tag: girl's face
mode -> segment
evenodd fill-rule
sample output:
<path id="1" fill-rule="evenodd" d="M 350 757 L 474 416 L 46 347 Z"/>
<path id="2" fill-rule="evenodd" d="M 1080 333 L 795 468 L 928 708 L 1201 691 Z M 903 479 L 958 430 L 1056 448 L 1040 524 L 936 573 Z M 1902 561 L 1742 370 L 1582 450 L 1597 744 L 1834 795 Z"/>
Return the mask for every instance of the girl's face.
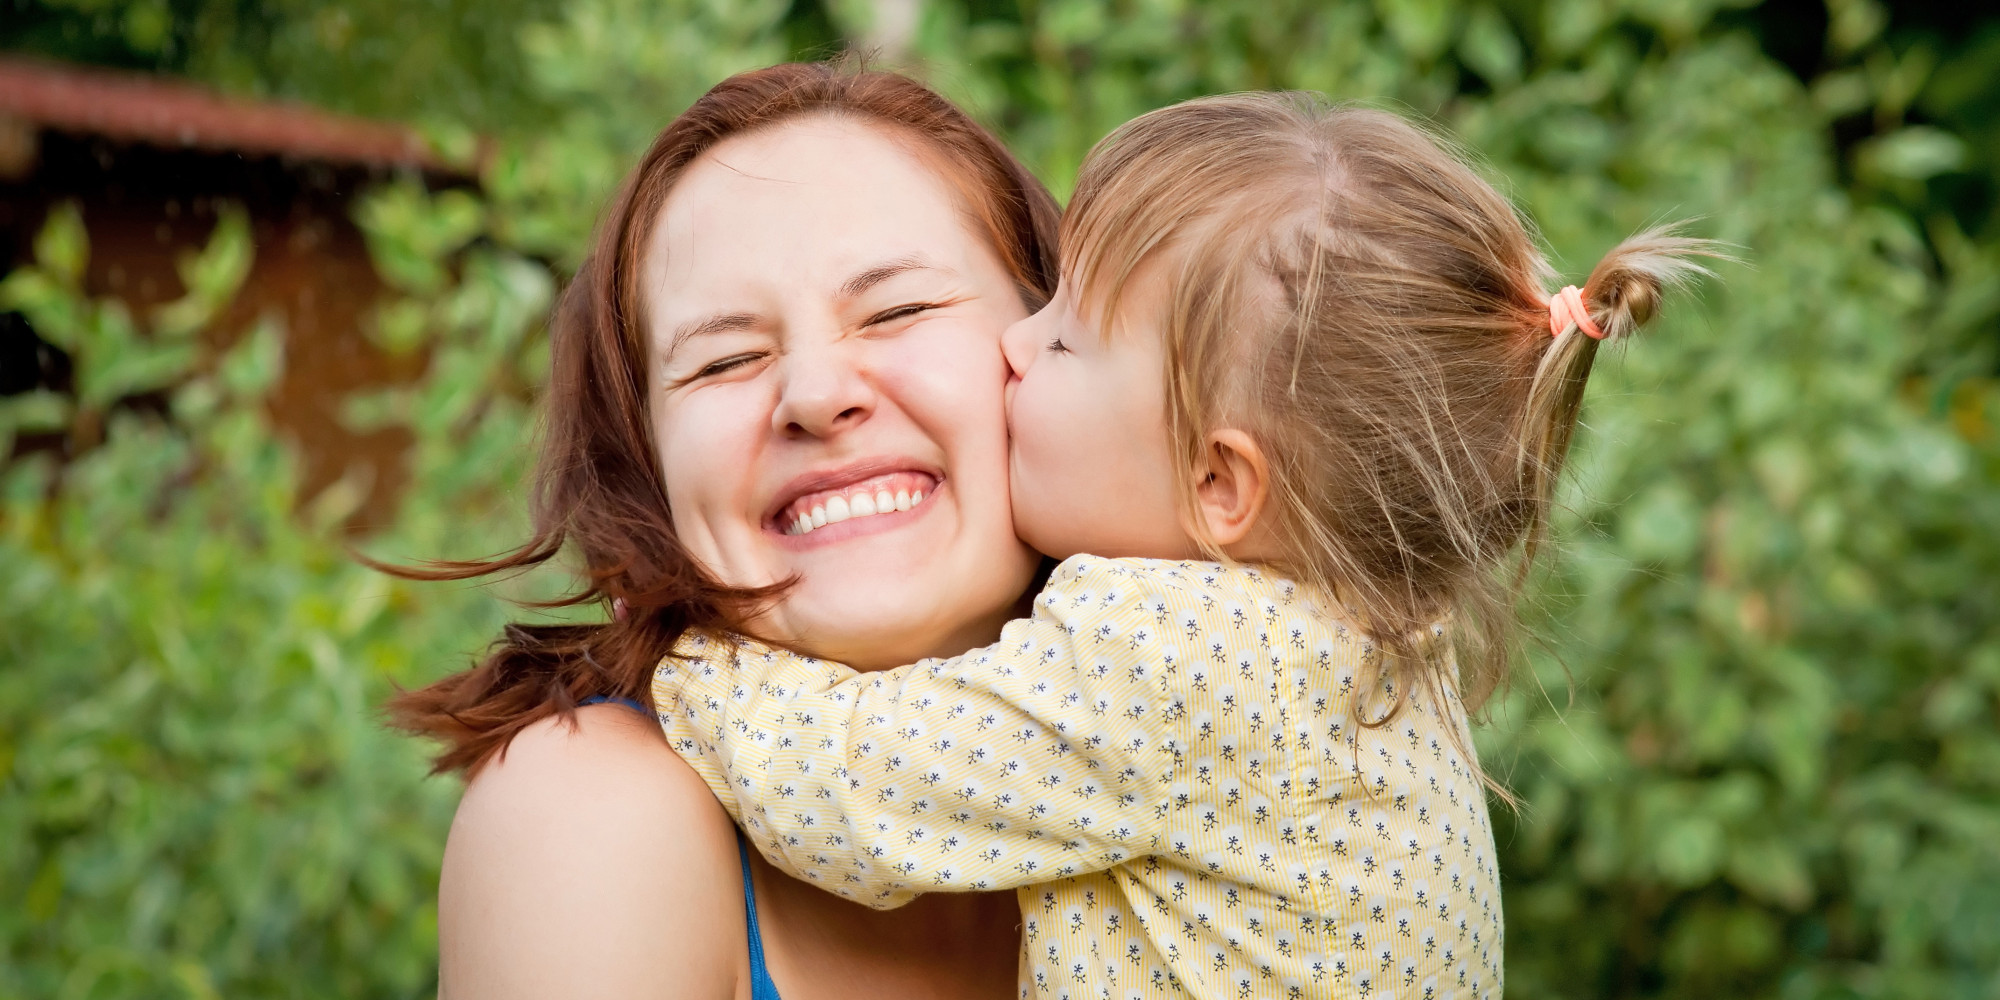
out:
<path id="1" fill-rule="evenodd" d="M 1013 325 L 1004 336 L 1004 350 L 1012 371 L 1006 402 L 1012 439 L 1010 480 L 1018 535 L 1037 549 L 1058 559 L 1084 552 L 1105 557 L 1202 558 L 1201 551 L 1188 534 L 1177 487 L 1182 472 L 1173 455 L 1166 415 L 1164 346 L 1167 286 L 1162 267 L 1140 267 L 1126 287 L 1109 332 L 1086 320 L 1100 311 L 1082 309 L 1067 281 L 1043 310 Z"/>
<path id="2" fill-rule="evenodd" d="M 760 637 L 868 669 L 956 653 L 990 640 L 1032 579 L 1039 557 L 1014 536 L 1008 484 L 1000 333 L 1027 313 L 998 254 L 973 229 L 948 184 L 891 133 L 851 120 L 820 116 L 725 140 L 691 164 L 668 196 L 642 265 L 655 437 L 675 530 L 692 555 L 725 584 L 748 587 L 799 580 L 750 630 Z"/>

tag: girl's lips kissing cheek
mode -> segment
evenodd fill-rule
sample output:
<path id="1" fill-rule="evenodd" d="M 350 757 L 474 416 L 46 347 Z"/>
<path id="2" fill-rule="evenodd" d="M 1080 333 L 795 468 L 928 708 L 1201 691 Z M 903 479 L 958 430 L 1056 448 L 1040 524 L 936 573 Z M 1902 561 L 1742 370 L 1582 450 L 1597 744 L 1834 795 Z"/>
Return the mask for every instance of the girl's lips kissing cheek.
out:
<path id="1" fill-rule="evenodd" d="M 787 537 L 802 539 L 844 524 L 847 528 L 816 539 L 830 541 L 893 525 L 908 519 L 894 515 L 909 515 L 936 493 L 940 478 L 927 472 L 902 470 L 874 475 L 839 485 L 803 492 L 781 506 L 768 522 L 769 528 Z"/>

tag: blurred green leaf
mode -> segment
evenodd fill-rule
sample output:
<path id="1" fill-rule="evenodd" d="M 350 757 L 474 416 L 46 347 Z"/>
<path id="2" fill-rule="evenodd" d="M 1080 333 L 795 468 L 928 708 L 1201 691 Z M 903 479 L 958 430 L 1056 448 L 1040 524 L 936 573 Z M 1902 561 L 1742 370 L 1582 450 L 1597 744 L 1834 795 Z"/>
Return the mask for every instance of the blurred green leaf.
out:
<path id="1" fill-rule="evenodd" d="M 1523 55 L 1520 43 L 1505 19 L 1492 7 L 1480 4 L 1469 12 L 1465 28 L 1459 39 L 1458 53 L 1466 65 L 1496 86 L 1510 86 L 1518 83 L 1521 77 Z"/>
<path id="2" fill-rule="evenodd" d="M 1419 59 L 1431 59 L 1441 53 L 1449 42 L 1455 14 L 1454 5 L 1446 0 L 1376 0 L 1376 7 L 1390 32 L 1405 53 Z"/>
<path id="3" fill-rule="evenodd" d="M 43 224 L 34 241 L 34 259 L 43 272 L 67 290 L 80 287 L 88 260 L 88 239 L 80 208 L 72 201 L 64 201 L 51 207 Z"/>
<path id="4" fill-rule="evenodd" d="M 454 189 L 431 195 L 415 184 L 399 184 L 380 187 L 361 201 L 354 217 L 368 235 L 375 261 L 390 281 L 412 292 L 434 292 L 442 286 L 447 274 L 444 258 L 478 235 L 483 225 L 483 204 L 466 192 Z"/>
<path id="5" fill-rule="evenodd" d="M 1958 137 L 1935 128 L 1912 125 L 1871 140 L 1858 149 L 1856 154 L 1861 170 L 1880 176 L 1901 180 L 1920 181 L 1961 168 L 1966 162 L 1964 144 Z"/>
<path id="6" fill-rule="evenodd" d="M 15 433 L 25 432 L 32 433 L 61 430 L 67 426 L 72 412 L 72 402 L 64 395 L 46 390 L 38 390 L 0 399 L 0 427 Z"/>
<path id="7" fill-rule="evenodd" d="M 282 373 L 284 361 L 284 338 L 282 325 L 268 317 L 261 321 L 233 348 L 220 360 L 219 373 L 222 384 L 239 400 L 259 400 L 275 384 Z"/>
<path id="8" fill-rule="evenodd" d="M 249 218 L 240 204 L 226 203 L 218 209 L 218 219 L 209 241 L 201 251 L 184 254 L 178 263 L 179 274 L 186 291 L 182 298 L 162 306 L 153 314 L 152 321 L 156 335 L 171 339 L 185 338 L 203 328 L 231 301 L 248 275 L 253 256 Z"/>

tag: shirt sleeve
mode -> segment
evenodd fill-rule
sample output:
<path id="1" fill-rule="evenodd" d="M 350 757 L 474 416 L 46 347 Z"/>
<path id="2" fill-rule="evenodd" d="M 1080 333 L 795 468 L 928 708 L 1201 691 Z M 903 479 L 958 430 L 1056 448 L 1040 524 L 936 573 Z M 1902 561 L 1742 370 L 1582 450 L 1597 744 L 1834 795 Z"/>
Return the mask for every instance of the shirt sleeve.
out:
<path id="1" fill-rule="evenodd" d="M 1116 561 L 1077 557 L 1059 566 L 1028 619 L 1011 621 L 995 644 L 960 656 L 871 673 L 743 640 L 698 636 L 685 641 L 657 670 L 653 692 L 667 736 L 774 864 L 837 893 L 882 909 L 901 905 L 921 892 L 998 889 L 1101 870 L 1158 849 L 1178 767 L 1185 756 L 1186 702 L 1177 692 L 1178 651 L 1169 639 L 1178 609 L 1200 599 L 1184 586 Z"/>

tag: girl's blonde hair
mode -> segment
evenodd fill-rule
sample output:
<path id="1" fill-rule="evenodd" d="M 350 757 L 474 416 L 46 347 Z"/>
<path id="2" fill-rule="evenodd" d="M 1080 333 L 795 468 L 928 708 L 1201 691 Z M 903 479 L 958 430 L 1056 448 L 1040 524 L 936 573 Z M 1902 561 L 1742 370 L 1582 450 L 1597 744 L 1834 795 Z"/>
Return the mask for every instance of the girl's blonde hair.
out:
<path id="1" fill-rule="evenodd" d="M 1548 522 L 1552 496 L 1600 341 L 1570 324 L 1550 335 L 1552 270 L 1514 207 L 1443 141 L 1395 114 L 1288 93 L 1255 93 L 1195 100 L 1140 116 L 1101 141 L 1083 165 L 1061 240 L 1064 278 L 1103 321 L 1115 312 L 1121 292 L 1141 266 L 1167 266 L 1172 297 L 1166 339 L 1168 414 L 1174 447 L 1192 467 L 1210 430 L 1234 426 L 1253 433 L 1272 461 L 1274 525 L 1290 558 L 1281 568 L 1335 596 L 1376 646 L 1399 694 L 1420 682 L 1436 693 L 1447 660 L 1431 647 L 1436 623 L 1451 620 L 1462 701 L 1475 712 L 1508 676 L 1517 598 Z M 1593 270 L 1581 293 L 1606 341 L 1628 336 L 1654 315 L 1665 289 L 1705 271 L 1689 258 L 1715 253 L 1711 244 L 1655 229 L 1619 244 Z"/>

